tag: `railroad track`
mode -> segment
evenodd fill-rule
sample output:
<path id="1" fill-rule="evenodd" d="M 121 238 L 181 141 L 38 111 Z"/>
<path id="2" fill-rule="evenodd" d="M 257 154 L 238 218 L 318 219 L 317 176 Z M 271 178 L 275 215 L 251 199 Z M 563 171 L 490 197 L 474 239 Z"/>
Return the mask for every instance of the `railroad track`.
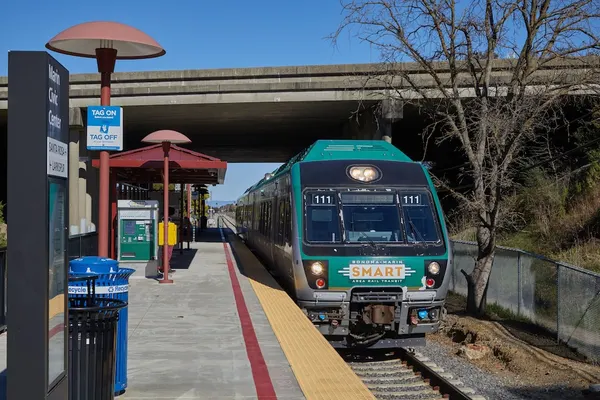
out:
<path id="1" fill-rule="evenodd" d="M 384 353 L 383 351 L 365 351 L 361 353 L 349 352 L 341 355 L 353 370 L 363 381 L 377 399 L 386 400 L 435 400 L 439 399 L 462 400 L 485 400 L 483 396 L 475 395 L 473 389 L 465 387 L 463 383 L 418 353 L 413 353 L 401 348 L 401 350 Z"/>
<path id="2" fill-rule="evenodd" d="M 361 352 L 349 351 L 342 351 L 341 355 L 353 370 L 363 381 L 377 399 L 386 400 L 435 400 L 439 399 L 462 400 L 487 400 L 483 397 L 474 394 L 474 390 L 466 386 L 460 381 L 434 364 L 427 358 L 417 352 L 401 349 L 396 351 L 388 352 L 381 350 L 366 350 Z M 222 227 L 234 228 L 235 224 L 230 217 L 221 215 L 217 221 L 217 226 Z"/>

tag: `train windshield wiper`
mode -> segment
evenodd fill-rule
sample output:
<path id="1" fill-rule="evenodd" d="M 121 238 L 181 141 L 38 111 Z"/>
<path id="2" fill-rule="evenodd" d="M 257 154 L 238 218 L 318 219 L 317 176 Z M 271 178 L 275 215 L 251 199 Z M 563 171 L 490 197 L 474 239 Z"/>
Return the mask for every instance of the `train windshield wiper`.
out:
<path id="1" fill-rule="evenodd" d="M 428 244 L 423 237 L 419 231 L 416 227 L 409 215 L 406 216 L 409 226 L 410 226 L 412 231 L 415 236 L 415 242 L 414 240 L 415 245 L 418 244 L 426 248 L 428 247 Z M 419 241 L 417 241 L 417 236 L 419 239 Z"/>
<path id="2" fill-rule="evenodd" d="M 372 238 L 371 238 L 364 232 L 359 232 L 363 237 L 367 239 L 367 241 L 373 248 L 377 248 L 377 245 Z"/>

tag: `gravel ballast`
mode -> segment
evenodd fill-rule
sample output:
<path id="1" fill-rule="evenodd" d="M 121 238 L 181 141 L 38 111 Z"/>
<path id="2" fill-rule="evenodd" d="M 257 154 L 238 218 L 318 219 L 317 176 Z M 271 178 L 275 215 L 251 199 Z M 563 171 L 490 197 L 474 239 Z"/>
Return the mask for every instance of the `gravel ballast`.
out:
<path id="1" fill-rule="evenodd" d="M 426 346 L 415 348 L 416 352 L 428 358 L 439 367 L 443 368 L 445 372 L 453 375 L 454 379 L 462 381 L 466 387 L 470 387 L 475 390 L 475 394 L 483 396 L 488 400 L 518 400 L 531 399 L 531 397 L 524 397 L 511 392 L 507 387 L 514 386 L 496 377 L 452 353 L 451 349 L 433 341 L 429 340 Z"/>

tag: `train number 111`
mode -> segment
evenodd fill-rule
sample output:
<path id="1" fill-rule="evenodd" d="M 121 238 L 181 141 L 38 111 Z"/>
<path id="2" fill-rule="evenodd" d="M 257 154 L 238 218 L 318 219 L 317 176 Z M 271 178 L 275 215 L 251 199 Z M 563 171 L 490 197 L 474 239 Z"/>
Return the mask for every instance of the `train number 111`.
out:
<path id="1" fill-rule="evenodd" d="M 420 204 L 420 195 L 406 195 L 402 197 L 403 203 L 404 204 Z"/>
<path id="2" fill-rule="evenodd" d="M 331 195 L 313 195 L 313 204 L 333 204 L 333 196 Z"/>

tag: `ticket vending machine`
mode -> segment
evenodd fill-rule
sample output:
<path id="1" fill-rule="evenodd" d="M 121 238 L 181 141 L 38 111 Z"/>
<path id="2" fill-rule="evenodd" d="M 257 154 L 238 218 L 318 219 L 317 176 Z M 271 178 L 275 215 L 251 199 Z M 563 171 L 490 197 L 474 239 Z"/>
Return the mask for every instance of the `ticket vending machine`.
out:
<path id="1" fill-rule="evenodd" d="M 158 247 L 157 234 L 159 207 L 158 201 L 152 200 L 118 200 L 118 211 L 117 215 L 118 231 L 118 246 L 117 255 L 118 261 L 127 262 L 145 262 L 157 259 Z"/>

